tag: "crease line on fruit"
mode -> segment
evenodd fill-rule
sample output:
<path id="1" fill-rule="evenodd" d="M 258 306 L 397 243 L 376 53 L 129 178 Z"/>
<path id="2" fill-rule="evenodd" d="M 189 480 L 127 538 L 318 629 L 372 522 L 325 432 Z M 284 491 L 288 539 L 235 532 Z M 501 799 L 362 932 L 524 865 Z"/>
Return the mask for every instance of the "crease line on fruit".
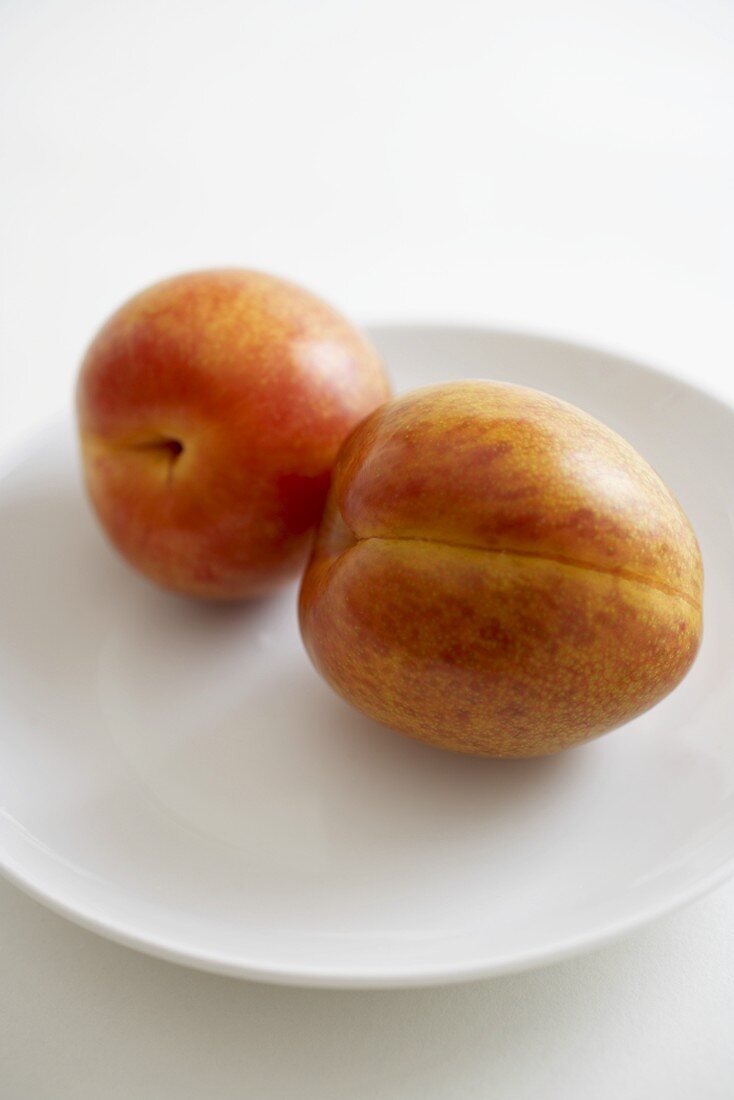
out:
<path id="1" fill-rule="evenodd" d="M 186 448 L 180 440 L 172 436 L 160 436 L 148 439 L 134 441 L 124 440 L 111 440 L 88 433 L 82 433 L 82 442 L 85 448 L 110 453 L 131 451 L 136 452 L 147 452 L 153 455 L 166 456 L 173 465 L 183 454 Z"/>
<path id="2" fill-rule="evenodd" d="M 166 484 L 168 488 L 172 486 L 175 468 L 185 449 L 181 441 L 173 437 L 163 437 L 127 445 L 129 449 L 148 452 L 159 455 L 166 463 Z"/>
<path id="3" fill-rule="evenodd" d="M 376 535 L 359 537 L 355 535 L 353 546 L 370 541 L 383 542 L 415 542 L 485 554 L 504 555 L 557 563 L 582 570 L 615 577 L 652 588 L 685 602 L 696 611 L 701 612 L 701 603 L 690 596 L 665 583 L 623 568 L 608 568 L 562 555 L 514 548 L 488 547 L 417 536 L 384 536 Z"/>
<path id="4" fill-rule="evenodd" d="M 158 452 L 162 455 L 167 454 L 172 464 L 180 457 L 184 450 L 184 445 L 177 439 L 170 437 L 164 437 L 160 438 L 131 444 L 125 444 L 121 445 L 123 449 L 128 449 L 142 451 Z"/>

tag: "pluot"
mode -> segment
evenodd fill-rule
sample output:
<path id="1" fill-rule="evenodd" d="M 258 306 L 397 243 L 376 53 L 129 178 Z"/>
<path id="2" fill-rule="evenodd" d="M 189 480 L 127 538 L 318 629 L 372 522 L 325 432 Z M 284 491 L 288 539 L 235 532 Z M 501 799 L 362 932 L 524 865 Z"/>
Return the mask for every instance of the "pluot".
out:
<path id="1" fill-rule="evenodd" d="M 78 379 L 77 404 L 85 481 L 94 509 L 111 542 L 134 567 L 161 586 L 194 596 L 235 600 L 265 592 L 297 574 L 306 559 L 313 529 L 320 518 L 336 453 L 351 428 L 388 397 L 388 385 L 378 355 L 362 335 L 330 307 L 310 293 L 280 279 L 253 271 L 221 270 L 182 275 L 157 284 L 127 302 L 105 324 L 86 353 Z"/>
<path id="2" fill-rule="evenodd" d="M 584 412 L 551 396 L 520 386 L 478 381 L 428 387 L 383 405 L 353 432 L 337 458 L 325 513 L 300 593 L 300 621 L 305 645 L 317 669 L 343 698 L 380 722 L 438 747 L 480 755 L 522 757 L 554 753 L 608 731 L 650 708 L 677 685 L 692 664 L 701 638 L 702 564 L 696 537 L 678 502 L 645 460 L 620 436 Z"/>

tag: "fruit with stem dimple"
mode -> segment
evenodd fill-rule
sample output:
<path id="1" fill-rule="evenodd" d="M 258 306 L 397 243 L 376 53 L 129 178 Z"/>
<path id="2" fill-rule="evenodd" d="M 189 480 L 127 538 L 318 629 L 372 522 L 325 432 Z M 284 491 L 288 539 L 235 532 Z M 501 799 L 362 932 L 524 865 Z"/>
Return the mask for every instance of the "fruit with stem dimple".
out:
<path id="1" fill-rule="evenodd" d="M 77 404 L 85 480 L 95 511 L 110 540 L 133 566 L 160 585 L 189 595 L 236 600 L 264 592 L 297 575 L 305 560 L 313 530 L 320 517 L 336 452 L 349 431 L 390 394 L 380 360 L 368 341 L 339 314 L 310 293 L 278 278 L 251 271 L 223 270 L 187 274 L 156 284 L 125 304 L 103 327 L 86 353 L 78 381 Z"/>
<path id="2" fill-rule="evenodd" d="M 354 431 L 338 456 L 323 522 L 301 588 L 300 617 L 305 645 L 318 670 L 345 699 L 376 719 L 411 736 L 448 749 L 482 755 L 523 757 L 553 753 L 612 729 L 651 707 L 676 686 L 692 664 L 701 638 L 702 563 L 694 532 L 676 500 L 644 459 L 616 433 L 569 404 L 525 387 L 476 381 L 425 388 L 382 406 Z"/>

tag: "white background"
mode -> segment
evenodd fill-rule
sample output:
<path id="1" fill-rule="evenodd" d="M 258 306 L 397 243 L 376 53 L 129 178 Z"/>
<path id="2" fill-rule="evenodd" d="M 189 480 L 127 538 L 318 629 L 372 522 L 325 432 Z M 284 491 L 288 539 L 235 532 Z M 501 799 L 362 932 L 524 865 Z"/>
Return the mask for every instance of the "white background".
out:
<path id="1" fill-rule="evenodd" d="M 712 0 L 484 1 L 337 0 L 57 2 L 1 0 L 0 16 L 0 445 L 8 446 L 69 400 L 79 354 L 104 315 L 144 284 L 180 269 L 225 264 L 262 267 L 300 280 L 360 320 L 443 319 L 494 323 L 581 338 L 666 366 L 734 400 L 734 4 Z M 730 886 L 612 947 L 535 973 L 445 990 L 393 993 L 329 993 L 267 988 L 191 972 L 135 954 L 78 930 L 0 882 L 0 1095 L 3 1100 L 222 1100 L 245 1097 L 339 1100 L 470 1097 L 659 1100 L 729 1100 L 734 1093 L 734 887 Z"/>

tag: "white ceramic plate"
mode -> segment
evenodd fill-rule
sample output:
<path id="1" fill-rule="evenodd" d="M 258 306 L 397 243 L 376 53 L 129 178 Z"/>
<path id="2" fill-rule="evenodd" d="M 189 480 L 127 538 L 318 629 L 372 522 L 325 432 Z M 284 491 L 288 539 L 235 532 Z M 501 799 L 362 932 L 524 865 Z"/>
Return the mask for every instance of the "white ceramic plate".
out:
<path id="1" fill-rule="evenodd" d="M 524 762 L 478 760 L 446 754 L 402 738 L 348 708 L 315 674 L 301 649 L 295 617 L 296 587 L 253 607 L 207 607 L 158 592 L 127 569 L 106 546 L 82 498 L 71 422 L 38 438 L 22 457 L 6 460 L 0 488 L 0 862 L 10 877 L 41 900 L 91 929 L 146 951 L 214 971 L 285 983 L 354 986 L 396 986 L 457 980 L 533 966 L 600 943 L 704 892 L 731 871 L 734 860 L 734 526 L 734 411 L 672 378 L 600 352 L 527 336 L 483 330 L 407 327 L 374 332 L 400 389 L 453 378 L 488 377 L 529 384 L 571 400 L 623 433 L 650 460 L 679 496 L 701 539 L 707 578 L 705 642 L 685 684 L 653 711 L 611 735 L 557 757 Z"/>

